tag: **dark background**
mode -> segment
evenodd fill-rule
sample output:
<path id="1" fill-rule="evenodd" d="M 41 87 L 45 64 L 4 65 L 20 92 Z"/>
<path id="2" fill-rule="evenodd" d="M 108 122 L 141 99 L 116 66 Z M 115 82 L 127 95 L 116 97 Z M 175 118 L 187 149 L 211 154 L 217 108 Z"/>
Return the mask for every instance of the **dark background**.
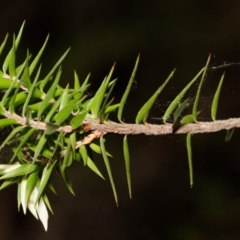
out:
<path id="1" fill-rule="evenodd" d="M 185 136 L 129 136 L 131 158 L 133 199 L 129 200 L 122 151 L 122 136 L 107 135 L 107 149 L 115 156 L 111 163 L 119 198 L 119 208 L 115 205 L 109 181 L 103 181 L 88 169 L 79 164 L 74 164 L 70 172 L 76 196 L 71 196 L 60 177 L 56 175 L 53 180 L 59 195 L 50 197 L 55 216 L 50 215 L 49 230 L 45 233 L 41 223 L 29 214 L 17 213 L 16 186 L 0 192 L 0 227 L 1 239 L 112 239 L 116 240 L 129 239 L 181 239 L 188 240 L 215 239 L 219 240 L 240 238 L 240 180 L 239 141 L 240 135 L 237 130 L 230 144 L 224 142 L 225 131 L 217 133 L 195 135 L 192 140 L 193 144 L 194 188 L 190 190 L 189 185 L 187 156 L 185 144 Z M 90 91 L 94 93 L 114 62 L 118 62 L 114 77 L 118 77 L 118 87 L 114 94 L 118 102 L 125 88 L 138 54 L 142 53 L 136 80 L 124 113 L 125 122 L 133 122 L 138 109 L 164 80 L 173 68 L 177 67 L 177 72 L 155 105 L 150 117 L 150 122 L 157 123 L 156 117 L 161 117 L 166 105 L 191 79 L 205 64 L 208 54 L 212 53 L 212 66 L 217 66 L 227 62 L 240 62 L 240 33 L 239 29 L 240 15 L 240 1 L 202 1 L 198 0 L 172 1 L 106 1 L 81 1 L 24 0 L 1 3 L 0 14 L 0 42 L 4 39 L 6 33 L 17 33 L 23 21 L 27 20 L 19 52 L 19 62 L 24 58 L 27 47 L 34 55 L 39 50 L 48 33 L 52 34 L 43 58 L 43 74 L 48 72 L 52 66 L 66 49 L 71 45 L 71 51 L 63 65 L 63 76 L 61 84 L 73 83 L 73 69 L 78 72 L 80 79 L 84 79 L 88 72 L 92 72 L 91 80 L 92 86 Z M 240 67 L 227 68 L 219 106 L 218 118 L 239 117 Z M 210 103 L 223 70 L 209 73 L 204 85 L 203 96 L 200 108 L 202 120 L 210 120 Z M 96 156 L 96 163 L 102 171 L 107 176 L 102 159 Z M 189 95 L 194 96 L 197 84 L 191 91 Z"/>

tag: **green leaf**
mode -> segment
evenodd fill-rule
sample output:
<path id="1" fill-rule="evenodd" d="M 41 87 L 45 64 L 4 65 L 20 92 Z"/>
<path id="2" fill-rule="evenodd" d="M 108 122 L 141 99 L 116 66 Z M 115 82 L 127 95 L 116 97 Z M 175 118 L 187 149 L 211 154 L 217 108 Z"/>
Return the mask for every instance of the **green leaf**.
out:
<path id="1" fill-rule="evenodd" d="M 61 74 L 61 69 L 59 69 L 57 73 L 56 77 L 52 85 L 48 91 L 44 99 L 43 100 L 39 110 L 38 111 L 37 117 L 39 120 L 41 116 L 45 109 L 49 106 L 49 102 L 52 98 L 53 96 L 59 81 Z"/>
<path id="2" fill-rule="evenodd" d="M 73 129 L 74 130 L 81 126 L 82 123 L 86 116 L 88 112 L 89 111 L 82 111 L 84 112 L 80 112 L 79 114 L 72 118 L 71 122 L 70 123 Z"/>
<path id="3" fill-rule="evenodd" d="M 46 135 L 50 135 L 56 132 L 59 127 L 60 126 L 52 123 L 46 123 L 47 129 L 46 127 L 45 133 Z"/>
<path id="4" fill-rule="evenodd" d="M 103 179 L 105 180 L 105 179 L 95 164 L 90 158 L 89 156 L 87 159 L 87 166 L 94 172 Z"/>
<path id="5" fill-rule="evenodd" d="M 193 113 L 194 122 L 197 122 L 197 114 L 198 116 L 197 112 L 198 112 L 197 110 L 200 97 L 201 89 L 202 89 L 203 81 L 205 80 L 206 72 L 207 71 L 211 56 L 211 54 L 209 54 L 209 56 L 207 60 L 207 62 L 204 69 L 201 79 L 200 84 L 199 84 L 197 92 L 194 103 L 193 108 L 192 115 Z"/>
<path id="6" fill-rule="evenodd" d="M 62 93 L 62 97 L 61 100 L 62 98 L 61 103 L 59 108 L 59 112 L 60 111 L 65 107 L 68 105 L 69 101 L 68 96 L 69 96 L 68 91 L 68 84 L 64 90 L 63 95 Z"/>
<path id="7" fill-rule="evenodd" d="M 35 58 L 32 62 L 29 68 L 29 74 L 31 77 L 31 75 L 36 67 L 44 50 L 48 41 L 49 37 L 49 35 L 48 35 L 42 47 L 39 52 Z"/>
<path id="8" fill-rule="evenodd" d="M 115 86 L 117 79 L 114 80 L 107 85 L 110 85 L 110 88 L 106 95 L 103 103 L 101 107 L 100 114 L 99 112 L 100 122 L 104 122 L 102 121 L 106 120 L 105 112 L 106 108 L 107 107 L 109 103 L 108 101 L 113 90 Z"/>
<path id="9" fill-rule="evenodd" d="M 120 102 L 119 109 L 118 107 L 118 112 L 117 116 L 119 121 L 122 122 L 122 114 L 124 106 L 126 102 L 128 96 L 130 92 L 132 84 L 133 84 L 135 77 L 139 62 L 140 56 L 140 54 L 139 54 L 136 61 L 134 68 L 129 81 L 126 89 L 124 93 Z"/>
<path id="10" fill-rule="evenodd" d="M 87 150 L 85 145 L 80 145 L 80 153 L 82 157 L 84 165 L 85 167 L 87 163 L 88 155 Z"/>
<path id="11" fill-rule="evenodd" d="M 30 79 L 29 68 L 29 54 L 27 50 L 27 54 L 26 61 L 24 63 L 24 71 L 22 76 L 21 79 L 27 88 L 28 89 L 30 89 L 32 84 Z"/>
<path id="12" fill-rule="evenodd" d="M 9 111 L 13 114 L 15 113 L 15 109 L 16 103 L 15 104 L 16 97 L 19 91 L 20 87 L 20 83 L 19 83 L 14 92 L 14 94 L 11 98 L 9 107 Z"/>
<path id="13" fill-rule="evenodd" d="M 33 163 L 35 163 L 35 162 L 39 156 L 47 140 L 47 137 L 45 133 L 41 136 L 41 137 L 35 149 L 33 159 Z"/>
<path id="14" fill-rule="evenodd" d="M 74 72 L 74 90 L 76 91 L 80 90 L 80 86 L 81 88 L 80 83 L 80 82 L 77 74 L 75 70 Z M 80 92 L 76 94 L 75 93 L 74 98 L 79 100 L 80 100 L 80 99 L 82 95 L 82 93 Z"/>
<path id="15" fill-rule="evenodd" d="M 106 106 L 105 113 L 106 114 L 108 114 L 114 111 L 118 108 L 120 104 L 118 103 L 119 104 L 114 104 L 107 107 Z"/>
<path id="16" fill-rule="evenodd" d="M 227 132 L 225 138 L 225 142 L 229 142 L 231 139 L 235 130 L 234 128 L 232 129 L 227 130 Z"/>
<path id="17" fill-rule="evenodd" d="M 33 83 L 31 85 L 30 89 L 29 89 L 27 97 L 25 102 L 24 103 L 23 107 L 22 114 L 25 118 L 26 114 L 30 100 L 31 100 L 35 89 L 35 87 L 39 77 L 41 69 L 41 66 L 40 66 L 37 73 Z"/>
<path id="18" fill-rule="evenodd" d="M 118 199 L 116 190 L 115 185 L 112 174 L 110 164 L 106 153 L 104 141 L 106 140 L 102 137 L 101 136 L 100 141 L 101 150 L 103 157 L 104 161 L 107 171 L 111 185 L 113 192 L 116 204 L 118 207 Z"/>
<path id="19" fill-rule="evenodd" d="M 0 191 L 1 190 L 11 185 L 15 184 L 20 180 L 18 179 L 14 178 L 16 179 L 5 180 L 0 187 Z"/>
<path id="20" fill-rule="evenodd" d="M 166 122 L 169 118 L 170 116 L 181 101 L 185 94 L 189 89 L 202 73 L 203 72 L 205 68 L 203 68 L 187 85 L 176 97 L 171 103 L 168 107 L 164 114 L 163 118 L 163 122 L 166 123 Z"/>
<path id="21" fill-rule="evenodd" d="M 188 160 L 189 168 L 190 184 L 190 188 L 192 188 L 193 184 L 193 172 L 192 159 L 192 155 L 191 140 L 192 133 L 190 131 L 187 135 L 186 141 L 187 147 Z"/>
<path id="22" fill-rule="evenodd" d="M 7 145 L 12 138 L 17 137 L 15 136 L 25 128 L 23 126 L 19 126 L 15 128 L 14 128 L 10 134 L 9 133 L 7 137 L 1 145 L 0 148 L 0 152 L 1 150 L 1 149 Z M 1 120 L 5 120 L 9 121 L 10 120 L 14 120 L 12 119 L 1 119 L 0 122 L 0 127 L 1 125 Z M 13 123 L 9 124 L 10 125 Z M 5 126 L 4 124 L 3 127 Z M 15 119 L 14 121 L 16 121 Z"/>
<path id="23" fill-rule="evenodd" d="M 10 52 L 8 66 L 9 71 L 9 75 L 12 77 L 15 77 L 16 75 L 15 60 L 16 56 L 15 55 L 16 51 L 15 46 L 15 36 L 14 36 L 12 48 Z"/>
<path id="24" fill-rule="evenodd" d="M 40 86 L 40 88 L 43 92 L 43 89 L 48 82 L 51 77 L 55 71 L 59 66 L 62 62 L 68 53 L 70 49 L 70 47 L 61 57 L 54 66 L 44 79 L 42 80 Z M 58 72 L 59 74 L 59 71 Z"/>
<path id="25" fill-rule="evenodd" d="M 98 145 L 94 143 L 90 143 L 90 145 L 89 145 L 92 150 L 97 153 L 102 155 L 101 147 Z M 108 157 L 112 157 L 112 155 L 110 153 L 106 152 L 106 153 Z"/>
<path id="26" fill-rule="evenodd" d="M 75 194 L 72 187 L 71 182 L 70 182 L 68 177 L 66 173 L 66 170 L 62 171 L 61 172 L 62 176 L 67 187 L 71 194 L 72 193 L 74 196 Z"/>
<path id="27" fill-rule="evenodd" d="M 77 103 L 77 99 L 72 100 L 67 106 L 66 106 L 61 110 L 59 112 L 55 117 L 56 123 L 57 124 L 59 125 L 65 121 L 70 115 Z"/>
<path id="28" fill-rule="evenodd" d="M 130 158 L 128 145 L 127 136 L 126 134 L 123 139 L 123 149 L 125 164 L 127 180 L 128 186 L 130 200 L 132 197 L 131 179 L 130 164 Z"/>
<path id="29" fill-rule="evenodd" d="M 15 158 L 17 155 L 20 149 L 25 145 L 28 140 L 33 134 L 36 130 L 37 129 L 31 128 L 26 132 L 25 132 L 21 139 L 21 140 L 16 149 L 13 156 L 9 162 L 12 163 Z"/>
<path id="30" fill-rule="evenodd" d="M 61 167 L 61 171 L 64 172 L 66 167 L 67 167 L 71 164 L 72 158 L 71 153 L 72 155 L 71 149 L 72 145 L 71 147 L 71 140 L 69 139 L 67 147 L 65 151 L 63 162 Z"/>
<path id="31" fill-rule="evenodd" d="M 97 118 L 99 117 L 100 108 L 101 108 L 105 93 L 109 84 L 109 82 L 110 80 L 115 67 L 115 62 L 111 69 L 108 76 L 105 78 L 95 95 L 91 105 L 91 111 L 93 115 Z"/>
<path id="32" fill-rule="evenodd" d="M 0 56 L 4 48 L 8 38 L 8 34 L 7 33 L 3 42 L 0 47 Z"/>
<path id="33" fill-rule="evenodd" d="M 12 125 L 17 124 L 18 124 L 17 120 L 13 119 L 9 119 L 5 118 L 7 119 L 0 119 L 0 128 L 1 128 Z"/>
<path id="34" fill-rule="evenodd" d="M 191 114 L 189 114 L 185 116 L 181 119 L 180 123 L 183 124 L 193 123 L 194 121 L 193 115 Z"/>
<path id="35" fill-rule="evenodd" d="M 51 207 L 50 203 L 46 194 L 44 194 L 43 193 L 42 198 L 44 201 L 46 205 L 52 214 L 53 214 L 53 211 Z"/>
<path id="36" fill-rule="evenodd" d="M 55 162 L 52 162 L 46 165 L 43 171 L 39 186 L 38 190 L 38 194 L 36 199 L 36 203 L 38 203 L 39 200 L 42 195 L 43 192 L 49 180 L 53 170 L 57 162 L 58 161 L 53 161 Z"/>
<path id="37" fill-rule="evenodd" d="M 52 103 L 52 106 L 50 110 L 48 112 L 45 119 L 45 122 L 50 122 L 50 121 L 52 117 L 56 112 L 57 109 L 59 108 L 62 98 L 63 95 L 61 95 L 56 102 L 55 101 L 53 105 Z"/>
<path id="38" fill-rule="evenodd" d="M 37 164 L 25 164 L 21 165 L 17 168 L 16 169 L 9 172 L 8 172 L 1 177 L 0 176 L 0 180 L 5 179 L 17 177 L 26 175 L 36 171 L 39 169 L 39 165 Z"/>
<path id="39" fill-rule="evenodd" d="M 139 111 L 135 120 L 136 123 L 139 124 L 143 122 L 145 124 L 147 120 L 147 118 L 151 109 L 153 105 L 156 101 L 157 98 L 169 81 L 173 76 L 175 72 L 175 68 L 170 74 L 163 84 L 157 89 L 157 90 L 150 98 L 142 107 Z"/>
<path id="40" fill-rule="evenodd" d="M 217 112 L 218 106 L 219 98 L 221 90 L 222 84 L 224 79 L 225 73 L 223 73 L 221 77 L 220 81 L 218 85 L 218 87 L 215 93 L 212 104 L 211 109 L 211 116 L 214 122 L 216 119 Z"/>

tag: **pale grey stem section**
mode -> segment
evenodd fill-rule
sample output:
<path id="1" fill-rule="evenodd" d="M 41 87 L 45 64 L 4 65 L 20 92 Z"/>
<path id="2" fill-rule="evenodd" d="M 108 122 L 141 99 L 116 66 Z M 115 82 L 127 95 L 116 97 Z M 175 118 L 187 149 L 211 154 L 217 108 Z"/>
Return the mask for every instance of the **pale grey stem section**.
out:
<path id="1" fill-rule="evenodd" d="M 158 125 L 150 124 L 133 124 L 110 122 L 112 121 L 101 123 L 96 120 L 85 120 L 82 124 L 85 131 L 94 131 L 96 130 L 101 132 L 104 134 L 111 133 L 127 135 L 135 135 L 139 134 L 152 135 L 164 135 L 173 133 L 172 124 L 162 124 Z M 187 124 L 183 125 L 173 132 L 176 134 L 184 134 L 190 132 L 193 134 L 202 133 L 206 133 L 215 132 L 223 130 L 227 130 L 240 127 L 240 118 L 229 118 L 231 119 L 213 121 L 209 122 L 202 122 Z M 15 119 L 20 125 L 27 126 L 41 130 L 47 130 L 47 125 L 46 123 L 33 120 L 28 120 L 16 114 L 13 114 L 7 111 L 6 110 L 4 116 L 10 119 Z M 66 125 L 58 128 L 57 131 L 70 132 L 74 131 L 70 125 Z"/>

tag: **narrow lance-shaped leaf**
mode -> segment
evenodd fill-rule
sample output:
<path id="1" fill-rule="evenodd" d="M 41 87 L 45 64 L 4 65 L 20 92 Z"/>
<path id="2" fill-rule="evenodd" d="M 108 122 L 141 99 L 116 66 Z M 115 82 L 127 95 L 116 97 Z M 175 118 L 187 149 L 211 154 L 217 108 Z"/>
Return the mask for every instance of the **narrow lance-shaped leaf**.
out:
<path id="1" fill-rule="evenodd" d="M 83 145 L 81 145 L 80 147 L 80 151 L 79 149 L 81 155 L 83 159 L 84 166 L 86 166 L 88 157 L 87 150 L 85 146 Z"/>
<path id="2" fill-rule="evenodd" d="M 9 58 L 9 64 L 8 66 L 9 74 L 11 77 L 15 77 L 16 76 L 15 61 L 16 56 L 15 55 L 16 50 L 15 47 L 15 37 L 14 35 L 13 43 L 11 51 Z"/>
<path id="3" fill-rule="evenodd" d="M 109 90 L 106 95 L 103 103 L 99 114 L 100 116 L 100 122 L 103 122 L 105 119 L 106 121 L 105 110 L 109 102 L 108 101 L 115 86 L 117 79 L 115 79 L 110 83 L 112 83 Z"/>
<path id="4" fill-rule="evenodd" d="M 166 123 L 166 122 L 169 118 L 170 116 L 178 105 L 181 100 L 184 96 L 185 94 L 189 89 L 202 73 L 204 71 L 204 67 L 187 85 L 176 97 L 171 103 L 165 112 L 163 118 L 163 122 Z"/>
<path id="5" fill-rule="evenodd" d="M 104 161 L 108 174 L 110 181 L 114 196 L 117 207 L 118 205 L 118 199 L 116 190 L 115 185 L 112 174 L 110 164 L 106 153 L 104 141 L 106 140 L 102 137 L 101 136 L 100 141 L 101 150 L 103 157 Z"/>
<path id="6" fill-rule="evenodd" d="M 68 53 L 70 49 L 70 47 L 61 57 L 54 66 L 44 79 L 42 81 L 40 85 L 40 89 L 43 90 L 43 89 L 51 77 L 55 71 L 59 66 L 62 62 Z"/>
<path id="7" fill-rule="evenodd" d="M 134 68 L 129 81 L 126 89 L 124 93 L 120 102 L 119 109 L 118 107 L 118 112 L 117 116 L 119 121 L 122 122 L 122 114 L 124 107 L 125 104 L 128 96 L 130 92 L 132 84 L 133 84 L 135 77 L 139 62 L 140 56 L 140 54 L 139 54 L 136 61 Z"/>
<path id="8" fill-rule="evenodd" d="M 23 30 L 25 23 L 25 21 L 24 21 L 17 36 L 16 41 L 14 38 L 14 55 L 16 50 L 17 50 L 18 46 L 19 45 Z M 12 54 L 13 48 L 9 51 L 9 52 L 7 56 L 4 61 L 3 66 L 3 68 L 2 66 L 4 72 L 6 72 L 8 67 L 9 67 L 9 62 Z"/>
<path id="9" fill-rule="evenodd" d="M 36 84 L 38 80 L 40 74 L 41 68 L 41 66 L 40 66 L 37 73 L 35 78 L 28 92 L 27 98 L 25 102 L 24 103 L 22 111 L 22 116 L 24 116 L 25 118 L 27 110 L 28 106 L 33 94 L 35 87 Z"/>
<path id="10" fill-rule="evenodd" d="M 5 179 L 17 177 L 26 175 L 38 170 L 39 166 L 40 165 L 34 164 L 24 164 L 14 170 L 11 171 L 3 175 L 0 179 L 0 180 Z"/>
<path id="11" fill-rule="evenodd" d="M 234 128 L 232 129 L 227 130 L 226 136 L 225 137 L 225 141 L 228 142 L 230 141 L 232 137 L 235 130 Z"/>
<path id="12" fill-rule="evenodd" d="M 39 140 L 39 141 L 35 149 L 33 160 L 33 163 L 35 163 L 35 162 L 39 156 L 47 140 L 47 137 L 45 133 L 44 133 Z"/>
<path id="13" fill-rule="evenodd" d="M 80 86 L 81 88 L 79 78 L 75 70 L 74 72 L 74 90 L 76 91 L 80 90 Z M 76 99 L 80 100 L 80 99 L 82 95 L 82 93 L 78 92 L 80 93 L 75 94 L 74 97 Z"/>
<path id="14" fill-rule="evenodd" d="M 80 127 L 80 126 L 85 118 L 88 112 L 86 111 L 82 111 L 84 112 L 80 112 L 79 114 L 72 118 L 71 122 L 70 123 L 73 129 L 73 130 L 79 127 Z"/>
<path id="15" fill-rule="evenodd" d="M 197 122 L 197 117 L 198 113 L 197 115 L 198 110 L 197 110 L 200 97 L 201 90 L 202 88 L 203 82 L 205 79 L 206 74 L 208 67 L 211 57 L 211 55 L 210 53 L 202 75 L 200 83 L 198 87 L 197 92 L 194 103 L 193 108 L 192 114 L 193 116 L 194 121 Z"/>
<path id="16" fill-rule="evenodd" d="M 61 167 L 61 171 L 64 172 L 66 168 L 69 164 L 69 162 L 71 155 L 71 140 L 69 139 L 67 147 L 65 151 L 64 156 L 63 162 Z"/>
<path id="17" fill-rule="evenodd" d="M 35 131 L 35 129 L 34 128 L 30 128 L 24 135 L 21 139 L 21 140 L 16 149 L 13 156 L 10 161 L 10 163 L 13 162 L 13 161 L 17 155 L 20 149 L 25 145 L 28 140 L 32 135 Z"/>
<path id="18" fill-rule="evenodd" d="M 70 103 L 61 110 L 60 111 L 55 117 L 54 119 L 56 120 L 56 124 L 60 125 L 62 123 L 68 118 L 73 110 L 77 103 L 77 99 L 73 99 Z"/>
<path id="19" fill-rule="evenodd" d="M 4 48 L 8 38 L 8 34 L 7 33 L 3 42 L 0 47 L 0 56 Z"/>
<path id="20" fill-rule="evenodd" d="M 87 159 L 87 166 L 94 172 L 103 179 L 105 180 L 105 179 L 95 164 L 91 159 L 89 156 Z"/>
<path id="21" fill-rule="evenodd" d="M 16 105 L 15 101 L 17 96 L 20 89 L 20 82 L 18 82 L 18 85 L 15 90 L 13 96 L 12 96 L 10 101 L 9 110 L 12 114 L 15 113 L 15 107 Z"/>
<path id="22" fill-rule="evenodd" d="M 147 118 L 151 109 L 153 105 L 156 101 L 157 98 L 169 81 L 173 76 L 175 72 L 175 68 L 170 74 L 163 84 L 157 89 L 157 90 L 150 98 L 142 107 L 139 111 L 135 120 L 136 123 L 139 124 L 143 122 L 145 124 L 147 120 Z"/>
<path id="23" fill-rule="evenodd" d="M 216 91 L 214 96 L 211 108 L 211 116 L 214 122 L 216 119 L 217 112 L 218 106 L 219 98 L 221 90 L 222 84 L 224 79 L 225 73 L 222 74 L 222 75 Z"/>
<path id="24" fill-rule="evenodd" d="M 39 200 L 42 195 L 43 192 L 49 180 L 53 170 L 57 162 L 58 161 L 53 161 L 55 162 L 52 162 L 46 165 L 43 171 L 43 172 L 40 182 L 38 190 L 38 194 L 36 199 L 36 203 L 38 203 Z"/>
<path id="25" fill-rule="evenodd" d="M 179 120 L 181 116 L 182 113 L 186 107 L 189 101 L 189 98 L 186 99 L 181 103 L 179 105 L 176 109 L 173 114 L 173 123 L 172 128 L 174 133 L 181 125 L 181 124 Z"/>
<path id="26" fill-rule="evenodd" d="M 55 79 L 52 85 L 48 91 L 44 99 L 43 100 L 37 115 L 37 117 L 39 120 L 41 116 L 45 109 L 49 106 L 49 102 L 52 98 L 54 94 L 54 90 L 55 91 L 59 81 L 61 74 L 61 69 L 59 69 Z"/>
<path id="27" fill-rule="evenodd" d="M 29 75 L 30 77 L 36 67 L 44 50 L 48 41 L 49 37 L 49 35 L 48 35 L 42 47 L 35 58 L 32 62 L 29 68 Z"/>
<path id="28" fill-rule="evenodd" d="M 193 184 L 193 173 L 192 158 L 192 152 L 191 141 L 191 137 L 192 135 L 190 131 L 187 135 L 186 140 L 187 148 L 188 160 L 189 170 L 190 184 L 190 188 L 192 188 Z"/>
<path id="29" fill-rule="evenodd" d="M 67 187 L 71 194 L 75 195 L 75 194 L 72 187 L 71 182 L 70 182 L 68 177 L 66 173 L 66 170 L 62 171 L 61 172 L 62 176 Z"/>
<path id="30" fill-rule="evenodd" d="M 91 111 L 93 115 L 97 118 L 98 118 L 100 110 L 104 97 L 106 91 L 110 80 L 112 75 L 115 68 L 115 62 L 111 69 L 108 75 L 104 80 L 96 93 L 91 104 Z"/>
<path id="31" fill-rule="evenodd" d="M 132 198 L 132 194 L 131 181 L 130 164 L 130 159 L 129 150 L 128 146 L 127 135 L 125 135 L 123 141 L 123 150 L 125 162 L 126 173 L 128 186 L 130 200 Z"/>
<path id="32" fill-rule="evenodd" d="M 28 89 L 30 89 L 32 84 L 31 83 L 29 72 L 29 53 L 27 50 L 27 55 L 26 60 L 24 66 L 24 71 L 22 76 L 21 79 L 27 88 Z"/>
<path id="33" fill-rule="evenodd" d="M 2 148 L 6 146 L 4 145 L 7 145 L 11 139 L 15 137 L 18 133 L 22 131 L 24 128 L 23 126 L 19 126 L 15 128 L 12 130 L 12 131 L 7 137 L 1 145 L 0 148 L 0 152 Z M 16 123 L 16 120 L 12 119 L 1 119 L 3 120 L 14 120 Z M 0 127 L 1 125 L 1 120 L 0 121 Z M 14 123 L 10 123 L 9 125 L 10 125 Z"/>

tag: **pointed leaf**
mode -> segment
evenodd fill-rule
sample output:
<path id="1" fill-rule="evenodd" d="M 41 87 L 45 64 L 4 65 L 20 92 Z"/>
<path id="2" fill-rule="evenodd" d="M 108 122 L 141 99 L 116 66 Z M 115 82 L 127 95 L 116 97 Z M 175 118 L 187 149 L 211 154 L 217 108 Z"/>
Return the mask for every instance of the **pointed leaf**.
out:
<path id="1" fill-rule="evenodd" d="M 229 142 L 231 139 L 235 130 L 234 128 L 232 129 L 227 130 L 227 132 L 225 138 L 225 142 Z"/>
<path id="2" fill-rule="evenodd" d="M 72 193 L 74 196 L 75 194 L 72 187 L 71 182 L 70 182 L 68 177 L 66 173 L 66 170 L 62 171 L 61 172 L 61 173 L 63 177 L 65 183 L 67 187 L 71 194 Z"/>
<path id="3" fill-rule="evenodd" d="M 36 67 L 44 50 L 48 41 L 49 37 L 49 35 L 48 35 L 42 47 L 39 52 L 35 58 L 32 62 L 29 68 L 29 74 L 31 77 L 31 75 Z"/>
<path id="4" fill-rule="evenodd" d="M 55 91 L 59 81 L 61 74 L 61 70 L 59 69 L 55 79 L 52 85 L 48 91 L 44 99 L 43 100 L 37 115 L 37 117 L 39 120 L 41 116 L 45 109 L 49 106 L 49 102 L 52 98 L 54 94 L 54 90 Z"/>
<path id="5" fill-rule="evenodd" d="M 4 48 L 8 38 L 8 34 L 7 33 L 3 42 L 0 47 L 0 56 Z"/>
<path id="6" fill-rule="evenodd" d="M 169 118 L 170 116 L 178 105 L 181 100 L 184 96 L 185 94 L 189 89 L 202 73 L 204 71 L 204 67 L 187 85 L 176 97 L 171 103 L 165 112 L 163 118 L 163 122 L 166 123 L 166 122 Z"/>
<path id="7" fill-rule="evenodd" d="M 44 191 L 47 184 L 51 176 L 53 170 L 57 162 L 58 161 L 54 161 L 54 162 L 47 164 L 44 169 L 42 175 L 38 189 L 38 194 L 36 199 L 36 203 L 38 203 L 39 200 L 42 195 L 43 191 Z"/>
<path id="8" fill-rule="evenodd" d="M 105 179 L 95 164 L 90 158 L 89 156 L 87 159 L 87 166 L 94 172 L 103 179 L 105 180 Z"/>
<path id="9" fill-rule="evenodd" d="M 0 180 L 4 179 L 17 177 L 26 175 L 38 170 L 39 169 L 39 165 L 35 164 L 25 164 L 23 165 L 22 165 L 16 169 L 11 171 L 7 173 L 1 177 L 0 176 Z"/>
<path id="10" fill-rule="evenodd" d="M 191 137 L 192 135 L 190 131 L 187 135 L 186 142 L 187 146 L 188 162 L 189 168 L 190 184 L 190 188 L 194 187 L 193 186 L 193 174 L 192 159 L 192 154 L 191 141 Z"/>
<path id="11" fill-rule="evenodd" d="M 97 118 L 98 118 L 100 110 L 104 97 L 106 91 L 110 80 L 115 67 L 115 64 L 114 64 L 111 69 L 109 75 L 105 78 L 95 95 L 92 102 L 91 107 L 91 111 L 93 115 Z"/>
<path id="12" fill-rule="evenodd" d="M 217 112 L 218 106 L 219 98 L 221 90 L 222 84 L 224 79 L 225 73 L 223 73 L 223 74 L 218 85 L 218 87 L 215 93 L 212 104 L 211 109 L 211 116 L 214 122 L 216 119 Z"/>
<path id="13" fill-rule="evenodd" d="M 127 135 L 125 135 L 123 141 L 123 149 L 125 164 L 127 180 L 128 186 L 130 200 L 132 197 L 131 179 L 130 164 L 130 159 L 129 150 L 128 146 Z"/>
<path id="14" fill-rule="evenodd" d="M 73 118 L 72 119 L 70 123 L 73 129 L 73 130 L 78 128 L 79 127 L 80 127 L 88 112 L 86 111 L 82 111 L 84 112 L 81 112 Z"/>
<path id="15" fill-rule="evenodd" d="M 208 56 L 207 62 L 204 69 L 201 79 L 200 83 L 198 87 L 197 93 L 195 99 L 193 107 L 193 113 L 192 111 L 193 117 L 195 122 L 197 122 L 197 111 L 198 113 L 197 109 L 200 97 L 201 89 L 202 89 L 203 81 L 205 80 L 206 72 L 207 71 L 211 56 L 211 54 L 209 54 L 209 58 Z"/>
<path id="16" fill-rule="evenodd" d="M 123 109 L 129 94 L 131 89 L 131 87 L 134 81 L 138 65 L 139 64 L 140 54 L 139 54 L 136 61 L 134 68 L 129 81 L 126 89 L 124 93 L 120 102 L 120 105 L 118 109 L 118 113 L 117 116 L 119 121 L 122 122 L 122 115 Z"/>
<path id="17" fill-rule="evenodd" d="M 145 124 L 150 111 L 153 105 L 156 101 L 157 98 L 169 81 L 173 76 L 174 72 L 175 74 L 175 68 L 170 74 L 163 84 L 162 84 L 157 90 L 150 98 L 142 107 L 139 111 L 135 120 L 136 123 L 139 124 L 143 122 Z"/>
<path id="18" fill-rule="evenodd" d="M 62 62 L 68 53 L 70 49 L 70 47 L 61 57 L 54 66 L 44 79 L 42 81 L 40 85 L 40 89 L 43 90 L 43 89 L 51 77 L 55 71 L 59 66 Z"/>
<path id="19" fill-rule="evenodd" d="M 26 101 L 25 100 L 23 107 L 22 114 L 25 118 L 26 114 L 30 100 L 31 100 L 35 89 L 35 86 L 38 80 L 40 74 L 41 68 L 41 66 L 40 66 L 37 73 L 33 83 L 31 85 L 30 89 L 29 89 Z"/>
<path id="20" fill-rule="evenodd" d="M 66 106 L 61 110 L 59 112 L 55 117 L 56 121 L 56 124 L 60 125 L 62 123 L 69 117 L 77 103 L 77 99 L 72 100 L 67 106 Z"/>
<path id="21" fill-rule="evenodd" d="M 112 174 L 110 165 L 106 152 L 104 142 L 105 141 L 103 137 L 101 137 L 100 140 L 101 151 L 103 156 L 104 161 L 107 171 L 111 185 L 113 192 L 116 204 L 118 207 L 118 199 L 116 190 L 115 185 Z"/>

